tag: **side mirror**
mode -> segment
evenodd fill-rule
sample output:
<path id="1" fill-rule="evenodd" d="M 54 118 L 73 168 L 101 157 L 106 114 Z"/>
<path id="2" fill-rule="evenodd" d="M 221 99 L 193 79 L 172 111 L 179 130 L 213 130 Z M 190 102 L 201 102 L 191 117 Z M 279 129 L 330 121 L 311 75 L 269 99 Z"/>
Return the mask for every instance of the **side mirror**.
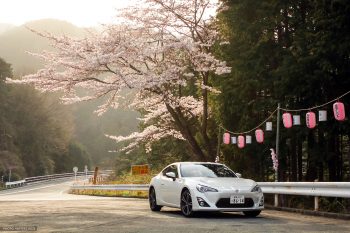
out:
<path id="1" fill-rule="evenodd" d="M 173 179 L 175 182 L 176 176 L 174 172 L 167 172 L 166 175 L 166 177 Z"/>
<path id="2" fill-rule="evenodd" d="M 239 173 L 235 173 L 238 178 L 242 178 L 242 175 Z"/>

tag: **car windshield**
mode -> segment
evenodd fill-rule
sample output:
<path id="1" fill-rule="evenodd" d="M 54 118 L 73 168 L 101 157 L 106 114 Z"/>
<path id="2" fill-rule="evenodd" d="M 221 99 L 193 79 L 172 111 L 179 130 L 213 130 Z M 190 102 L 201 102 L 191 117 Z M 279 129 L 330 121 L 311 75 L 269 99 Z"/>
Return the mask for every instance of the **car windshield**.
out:
<path id="1" fill-rule="evenodd" d="M 230 177 L 237 178 L 237 177 L 234 172 L 227 167 L 223 165 L 219 164 L 181 164 L 180 168 L 181 176 L 184 177 L 208 177 L 212 178 L 221 177 Z"/>

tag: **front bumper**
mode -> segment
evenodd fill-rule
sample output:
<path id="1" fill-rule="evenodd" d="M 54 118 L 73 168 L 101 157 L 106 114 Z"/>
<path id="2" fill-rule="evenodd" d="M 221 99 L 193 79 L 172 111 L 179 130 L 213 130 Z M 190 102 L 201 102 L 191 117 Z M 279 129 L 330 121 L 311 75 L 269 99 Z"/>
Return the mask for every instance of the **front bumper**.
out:
<path id="1" fill-rule="evenodd" d="M 194 190 L 192 194 L 192 207 L 194 211 L 210 211 L 233 212 L 237 212 L 255 210 L 260 210 L 264 209 L 264 198 L 263 193 L 252 192 L 246 191 L 238 192 L 234 192 L 231 190 L 221 190 L 218 192 L 210 192 L 202 193 Z M 230 197 L 233 195 L 243 195 L 245 199 L 245 204 L 230 204 Z M 200 198 L 206 202 L 209 206 L 202 207 L 199 203 L 198 198 Z"/>

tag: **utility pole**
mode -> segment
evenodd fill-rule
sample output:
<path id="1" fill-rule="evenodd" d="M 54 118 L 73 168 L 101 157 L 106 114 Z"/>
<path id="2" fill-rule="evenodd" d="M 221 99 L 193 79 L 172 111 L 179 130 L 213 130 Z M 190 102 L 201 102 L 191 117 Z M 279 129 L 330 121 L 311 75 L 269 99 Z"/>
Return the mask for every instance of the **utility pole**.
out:
<path id="1" fill-rule="evenodd" d="M 217 155 L 216 155 L 218 159 L 220 156 L 220 151 L 221 137 L 222 137 L 221 132 L 221 128 L 219 125 L 218 143 L 217 148 Z"/>
<path id="2" fill-rule="evenodd" d="M 279 144 L 280 128 L 280 103 L 278 103 L 277 112 L 277 121 L 276 138 L 276 156 L 278 162 L 279 160 Z M 278 182 L 278 168 L 279 166 L 277 166 L 277 168 L 275 172 L 275 182 Z M 279 163 L 277 164 L 279 165 Z"/>
<path id="3" fill-rule="evenodd" d="M 277 119 L 276 140 L 276 153 L 275 151 L 276 156 L 277 164 L 275 172 L 275 182 L 278 182 L 278 176 L 279 158 L 279 144 L 280 126 L 280 103 L 278 103 L 277 112 Z M 277 207 L 278 207 L 279 203 L 279 199 L 278 194 L 274 194 L 274 206 Z"/>

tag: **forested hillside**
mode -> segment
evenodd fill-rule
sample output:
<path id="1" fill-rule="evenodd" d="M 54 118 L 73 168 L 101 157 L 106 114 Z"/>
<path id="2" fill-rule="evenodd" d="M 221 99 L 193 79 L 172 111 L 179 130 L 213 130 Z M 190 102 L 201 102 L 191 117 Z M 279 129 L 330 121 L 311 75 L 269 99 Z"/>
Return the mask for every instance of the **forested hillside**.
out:
<path id="1" fill-rule="evenodd" d="M 11 66 L 2 59 L 0 59 L 0 176 L 4 176 L 4 181 L 8 180 L 9 170 L 12 170 L 12 180 L 29 176 L 57 173 L 70 171 L 73 166 L 82 166 L 91 164 L 89 156 L 85 150 L 73 137 L 74 129 L 74 123 L 72 114 L 69 109 L 59 104 L 57 100 L 54 96 L 43 95 L 34 90 L 30 87 L 20 86 L 10 86 L 5 84 L 4 79 L 12 76 L 12 71 Z"/>
<path id="2" fill-rule="evenodd" d="M 0 176 L 4 176 L 4 181 L 8 179 L 9 168 L 12 168 L 13 179 L 36 175 L 50 174 L 56 172 L 71 172 L 73 166 L 78 166 L 81 171 L 85 165 L 97 165 L 108 168 L 112 168 L 117 154 L 108 152 L 116 149 L 115 142 L 105 137 L 105 134 L 127 134 L 138 127 L 137 113 L 130 110 L 112 110 L 100 117 L 93 113 L 101 102 L 95 101 L 72 105 L 62 105 L 59 99 L 60 94 L 42 94 L 28 86 L 7 85 L 3 82 L 6 77 L 18 78 L 22 75 L 33 72 L 42 67 L 44 62 L 26 52 L 39 52 L 45 50 L 52 50 L 48 41 L 29 30 L 29 28 L 44 32 L 48 32 L 58 35 L 65 35 L 80 38 L 88 34 L 86 29 L 79 28 L 67 22 L 56 20 L 47 19 L 31 22 L 19 27 L 3 26 L 4 30 L 0 35 L 1 80 L 0 107 L 0 114 L 1 118 L 0 125 Z"/>
<path id="3" fill-rule="evenodd" d="M 65 80 L 71 80 L 73 86 L 88 88 L 97 101 L 73 105 L 73 126 L 65 126 L 71 122 L 69 115 L 62 125 L 58 139 L 47 143 L 65 142 L 67 152 L 69 138 L 73 138 L 85 145 L 94 162 L 112 165 L 111 160 L 115 160 L 118 172 L 129 171 L 131 164 L 149 163 L 158 170 L 166 164 L 174 161 L 195 160 L 212 161 L 218 155 L 221 161 L 247 177 L 262 181 L 273 181 L 274 177 L 270 148 L 276 148 L 277 105 L 282 105 L 281 115 L 291 109 L 303 109 L 290 112 L 301 117 L 301 124 L 288 129 L 281 123 L 278 177 L 280 181 L 343 181 L 350 180 L 350 156 L 349 149 L 350 124 L 348 118 L 350 106 L 350 94 L 339 99 L 345 106 L 347 118 L 341 122 L 334 119 L 332 106 L 339 96 L 350 91 L 350 3 L 345 0 L 316 1 L 310 0 L 287 1 L 221 0 L 222 4 L 215 21 L 195 23 L 193 27 L 177 18 L 190 32 L 196 26 L 196 32 L 182 35 L 190 41 L 186 43 L 176 35 L 176 42 L 163 35 L 162 26 L 175 27 L 164 18 L 148 21 L 142 17 L 136 18 L 146 25 L 153 22 L 162 36 L 152 34 L 137 23 L 133 24 L 144 38 L 135 38 L 135 32 L 129 34 L 121 27 L 107 26 L 103 35 L 95 34 L 88 39 L 76 41 L 66 37 L 46 37 L 56 42 L 57 53 L 48 59 L 46 69 L 54 72 L 49 83 L 41 73 L 37 73 L 23 81 L 34 85 L 41 90 L 62 89 L 72 94 L 72 86 L 67 86 Z M 266 131 L 264 143 L 259 144 L 254 141 L 240 150 L 235 144 L 223 145 L 221 138 L 225 131 L 244 132 L 257 126 L 271 115 L 273 131 Z M 132 111 L 110 109 L 101 119 L 89 114 L 101 103 L 114 107 L 118 105 L 119 95 L 130 88 L 129 96 L 136 95 L 135 102 L 129 105 L 137 106 L 143 118 L 142 125 L 135 119 L 140 115 Z M 16 45 L 1 47 L 3 41 L 11 41 L 9 32 L 0 35 L 0 53 L 7 54 L 9 63 L 13 63 L 19 75 L 41 65 L 35 61 L 31 69 L 26 67 L 27 58 L 23 57 L 23 61 L 15 64 L 17 59 L 11 57 L 11 51 L 16 51 Z M 306 127 L 306 113 L 311 109 L 317 114 L 319 110 L 327 110 L 327 121 L 317 121 L 317 126 L 312 129 Z M 128 145 L 134 150 L 129 153 L 119 152 L 108 155 L 107 150 L 120 149 Z M 161 41 L 155 46 L 144 41 L 150 40 L 148 32 Z M 117 145 L 105 138 L 103 134 L 116 135 Z M 46 168 L 55 168 L 53 159 L 46 163 Z M 62 82 L 56 82 L 55 77 L 62 78 L 60 70 L 65 69 Z M 26 164 L 17 152 L 17 160 L 22 162 L 25 171 Z M 56 146 L 53 154 L 64 147 Z M 128 18 L 135 19 L 133 13 L 129 12 Z M 158 54 L 163 54 L 167 59 L 161 59 Z M 254 137 L 254 130 L 249 133 Z M 107 77 L 100 73 L 112 75 Z"/>

